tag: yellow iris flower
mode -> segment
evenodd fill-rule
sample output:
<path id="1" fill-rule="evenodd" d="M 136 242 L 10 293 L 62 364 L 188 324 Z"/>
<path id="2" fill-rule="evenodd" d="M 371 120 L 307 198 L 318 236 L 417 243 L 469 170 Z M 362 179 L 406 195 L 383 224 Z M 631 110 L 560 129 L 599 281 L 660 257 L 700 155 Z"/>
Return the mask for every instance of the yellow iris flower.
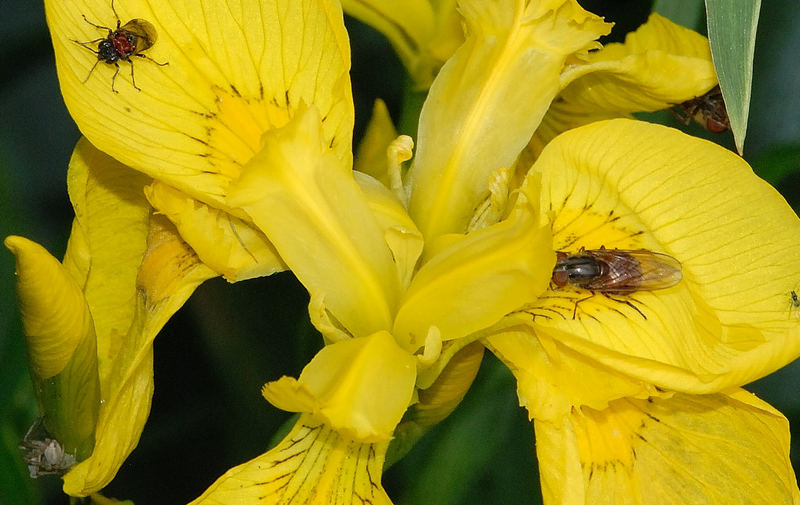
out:
<path id="1" fill-rule="evenodd" d="M 410 138 L 383 143 L 385 161 L 371 170 L 353 172 L 349 47 L 339 4 L 330 0 L 154 3 L 134 0 L 116 6 L 124 24 L 133 17 L 149 21 L 158 37 L 135 63 L 135 76 L 102 61 L 81 43 L 107 34 L 78 16 L 109 26 L 117 23 L 106 2 L 45 0 L 64 100 L 86 139 L 78 147 L 69 172 L 77 222 L 62 267 L 22 238 L 7 241 L 19 257 L 21 299 L 45 299 L 35 270 L 23 267 L 29 255 L 65 271 L 61 289 L 70 296 L 64 327 L 96 335 L 99 401 L 93 451 L 64 476 L 65 492 L 84 497 L 107 485 L 139 438 L 152 391 L 152 337 L 202 280 L 220 274 L 233 281 L 291 269 L 312 295 L 308 313 L 327 344 L 296 379 L 285 377 L 264 386 L 263 395 L 276 406 L 303 414 L 286 438 L 266 454 L 228 471 L 193 503 L 391 503 L 379 481 L 389 442 L 400 433 L 409 406 L 420 426 L 434 424 L 455 407 L 472 379 L 484 344 L 516 373 L 520 400 L 535 421 L 546 503 L 660 502 L 715 503 L 714 496 L 758 496 L 754 503 L 781 503 L 799 496 L 788 458 L 788 430 L 781 415 L 737 388 L 800 356 L 800 329 L 788 301 L 800 269 L 792 259 L 800 241 L 800 222 L 782 198 L 730 152 L 672 130 L 623 119 L 589 124 L 557 136 L 541 133 L 576 125 L 547 118 L 590 101 L 614 115 L 627 115 L 642 103 L 676 103 L 703 93 L 716 82 L 699 38 L 664 29 L 681 40 L 663 51 L 637 50 L 648 28 L 621 46 L 590 52 L 610 26 L 571 0 L 466 0 L 460 4 L 466 38 L 437 75 L 421 115 L 417 153 L 407 173 L 400 165 L 411 156 Z M 669 289 L 608 297 L 550 283 L 557 252 L 603 247 L 664 252 L 682 263 L 683 280 Z M 620 104 L 612 93 L 663 58 L 699 70 L 658 90 Z M 51 355 L 39 333 L 71 342 L 65 349 L 81 348 L 75 336 L 36 330 L 27 322 L 34 370 L 60 374 L 74 354 Z M 532 167 L 517 162 L 537 134 L 544 138 Z M 611 95 L 592 96 L 604 84 Z"/>

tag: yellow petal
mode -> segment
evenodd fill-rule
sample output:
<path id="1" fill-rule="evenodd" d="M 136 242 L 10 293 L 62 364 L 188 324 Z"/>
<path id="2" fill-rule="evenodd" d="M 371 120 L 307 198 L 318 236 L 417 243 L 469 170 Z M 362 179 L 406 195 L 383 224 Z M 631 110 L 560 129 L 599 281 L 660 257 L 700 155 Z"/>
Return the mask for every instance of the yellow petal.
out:
<path id="1" fill-rule="evenodd" d="M 335 430 L 351 438 L 365 442 L 388 441 L 411 400 L 416 376 L 416 359 L 399 347 L 388 332 L 380 332 L 368 337 L 349 339 L 325 346 L 303 370 L 298 380 L 285 377 L 278 381 L 266 384 L 262 390 L 266 399 L 279 408 L 286 410 L 312 413 Z"/>
<path id="2" fill-rule="evenodd" d="M 225 212 L 206 205 L 162 183 L 156 182 L 144 189 L 148 200 L 158 211 L 168 217 L 177 228 L 181 236 L 194 250 L 202 262 L 232 282 L 270 275 L 285 270 L 286 266 L 264 234 L 250 224 Z"/>
<path id="3" fill-rule="evenodd" d="M 731 393 L 705 396 L 677 395 L 668 399 L 638 400 L 620 400 L 602 412 L 584 408 L 557 422 L 535 422 L 536 436 L 544 503 L 569 505 L 634 503 L 672 505 L 714 505 L 722 503 L 756 504 L 799 503 L 800 495 L 789 458 L 789 437 L 788 422 L 781 414 L 745 391 L 738 390 Z"/>
<path id="4" fill-rule="evenodd" d="M 436 64 L 426 53 L 428 43 L 434 36 L 436 22 L 434 9 L 429 0 L 411 0 L 403 2 L 397 2 L 390 0 L 344 0 L 341 5 L 348 14 L 370 25 L 385 35 L 395 50 L 411 76 L 421 85 L 428 85 L 432 79 Z"/>
<path id="5" fill-rule="evenodd" d="M 354 172 L 354 178 L 368 202 L 369 207 L 377 222 L 384 232 L 384 238 L 390 250 L 397 269 L 398 283 L 401 289 L 405 289 L 411 281 L 424 245 L 422 236 L 403 205 L 389 189 L 377 180 L 365 174 Z"/>
<path id="6" fill-rule="evenodd" d="M 151 209 L 144 196 L 143 188 L 150 180 L 98 151 L 86 141 L 80 141 L 71 160 L 68 181 L 76 218 L 65 262 L 73 271 L 84 274 L 83 289 L 95 323 L 102 399 L 95 436 L 95 447 L 90 457 L 77 465 L 64 478 L 64 492 L 74 496 L 85 496 L 101 489 L 113 478 L 123 461 L 136 445 L 148 415 L 153 387 L 152 342 L 157 332 L 200 282 L 216 274 L 203 266 L 181 240 L 164 217 L 150 217 Z"/>
<path id="7" fill-rule="evenodd" d="M 133 501 L 129 500 L 119 500 L 112 498 L 105 497 L 97 493 L 90 495 L 91 505 L 134 505 Z"/>
<path id="8" fill-rule="evenodd" d="M 101 399 L 95 331 L 90 312 L 80 287 L 61 264 L 41 246 L 22 237 L 10 236 L 5 239 L 5 245 L 15 254 L 17 261 L 17 284 L 31 374 L 44 425 L 49 435 L 56 439 L 66 452 L 81 460 L 88 456 L 94 443 L 94 431 Z"/>
<path id="9" fill-rule="evenodd" d="M 508 313 L 537 298 L 547 287 L 555 260 L 548 230 L 540 226 L 532 215 L 520 210 L 508 219 L 490 227 L 473 232 L 436 255 L 417 272 L 406 294 L 395 321 L 394 335 L 407 349 L 415 351 L 424 344 L 430 328 L 434 325 L 440 332 L 444 341 L 460 338 L 492 325 Z"/>
<path id="10" fill-rule="evenodd" d="M 313 296 L 322 298 L 330 311 L 346 329 L 356 336 L 365 336 L 379 330 L 390 328 L 397 295 L 397 272 L 383 233 L 350 171 L 343 169 L 342 162 L 329 153 L 320 129 L 320 117 L 312 107 L 296 117 L 286 127 L 265 134 L 263 149 L 244 168 L 244 173 L 231 189 L 230 204 L 243 209 L 257 227 L 262 230 L 275 246 L 279 254 Z"/>
<path id="11" fill-rule="evenodd" d="M 460 403 L 476 377 L 484 354 L 484 346 L 478 342 L 472 342 L 453 355 L 431 386 L 419 392 L 417 401 L 411 406 L 396 429 L 387 454 L 387 466 L 402 458 L 428 429 L 445 419 Z"/>
<path id="12" fill-rule="evenodd" d="M 98 150 L 83 137 L 76 146 L 71 159 L 67 179 L 70 199 L 75 211 L 75 221 L 64 263 L 75 265 L 76 271 L 83 271 L 85 276 L 79 279 L 91 310 L 97 332 L 101 383 L 107 383 L 108 376 L 114 372 L 114 360 L 121 349 L 120 335 L 125 335 L 134 316 L 136 291 L 135 287 L 137 272 L 145 251 L 151 208 L 144 197 L 143 189 L 150 179 L 126 167 Z"/>
<path id="13" fill-rule="evenodd" d="M 377 505 L 392 505 L 390 500 L 383 489 L 380 480 L 387 443 L 370 444 L 353 441 L 308 415 L 303 415 L 297 422 L 289 434 L 272 450 L 250 461 L 229 470 L 190 505 L 224 505 L 254 503 L 269 505 L 294 504 L 320 505 L 325 504 L 362 505 L 366 503 Z"/>
<path id="14" fill-rule="evenodd" d="M 508 321 L 509 328 L 482 340 L 486 345 L 513 373 L 517 381 L 517 393 L 520 404 L 528 410 L 529 418 L 550 421 L 567 415 L 573 408 L 586 406 L 596 410 L 606 409 L 610 401 L 626 397 L 646 398 L 658 394 L 658 389 L 642 380 L 634 379 L 596 362 L 590 358 L 563 345 L 558 338 L 554 338 L 543 332 L 535 332 L 530 328 L 524 328 L 525 320 L 516 319 L 516 324 Z"/>
<path id="15" fill-rule="evenodd" d="M 134 18 L 150 23 L 156 38 L 152 46 L 138 53 L 148 58 L 132 57 L 133 66 L 123 59 L 118 76 L 113 80 L 114 66 L 97 59 L 97 39 L 106 37 L 108 32 L 89 23 L 114 27 L 117 21 L 109 1 L 79 0 L 68 4 L 59 0 L 48 0 L 45 4 L 61 88 L 67 107 L 84 135 L 99 148 L 129 166 L 205 202 L 220 207 L 229 181 L 239 175 L 242 166 L 258 151 L 262 132 L 284 125 L 301 105 L 313 103 L 326 119 L 323 130 L 326 145 L 343 161 L 350 160 L 353 110 L 349 79 L 349 47 L 339 4 L 333 1 L 312 2 L 247 0 L 234 6 L 193 0 L 178 3 L 131 0 L 114 4 L 123 26 Z M 94 41 L 83 46 L 77 42 Z M 140 90 L 133 87 L 132 77 Z"/>
<path id="16" fill-rule="evenodd" d="M 17 258 L 17 286 L 31 370 L 36 377 L 46 380 L 60 373 L 66 366 L 84 335 L 94 332 L 92 320 L 81 289 L 65 270 L 60 263 L 41 246 L 23 237 L 10 236 L 5 239 L 5 245 Z"/>
<path id="17" fill-rule="evenodd" d="M 716 74 L 713 67 L 708 40 L 697 33 L 674 23 L 654 13 L 645 24 L 627 36 L 625 42 L 610 44 L 598 51 L 589 53 L 584 63 L 574 65 L 562 76 L 562 84 L 566 86 L 560 95 L 570 106 L 576 109 L 628 112 L 659 110 L 703 94 L 717 84 Z"/>
<path id="18" fill-rule="evenodd" d="M 800 264 L 793 259 L 800 251 L 800 221 L 778 192 L 757 177 L 741 158 L 716 145 L 661 126 L 627 120 L 616 120 L 587 126 L 564 133 L 546 147 L 533 170 L 542 175 L 542 213 L 551 213 L 555 249 L 574 252 L 581 248 L 645 249 L 670 255 L 681 263 L 683 280 L 673 288 L 616 296 L 567 287 L 550 292 L 530 308 L 538 329 L 571 348 L 621 372 L 671 390 L 691 392 L 711 392 L 752 381 L 788 363 L 800 354 L 800 323 L 789 293 L 800 284 Z"/>
<path id="19" fill-rule="evenodd" d="M 583 60 L 570 65 L 561 78 L 562 90 L 545 117 L 535 136 L 533 148 L 537 155 L 541 147 L 561 132 L 598 120 L 625 117 L 634 112 L 661 110 L 703 94 L 718 83 L 712 63 L 708 39 L 653 12 L 645 24 L 626 36 L 625 43 L 612 43 L 595 52 L 590 52 Z"/>
<path id="20" fill-rule="evenodd" d="M 385 103 L 378 98 L 374 104 L 372 116 L 356 154 L 354 164 L 354 170 L 370 175 L 388 187 L 392 186 L 388 171 L 388 165 L 387 150 L 392 141 L 398 136 Z"/>
<path id="21" fill-rule="evenodd" d="M 556 0 L 526 4 L 520 0 L 487 1 L 474 0 L 460 4 L 470 33 L 465 43 L 446 64 L 436 79 L 421 113 L 417 156 L 411 172 L 412 195 L 409 210 L 427 240 L 445 233 L 464 233 L 477 205 L 487 196 L 490 175 L 502 167 L 510 167 L 533 133 L 559 89 L 559 76 L 567 56 L 588 46 L 597 37 L 608 32 L 609 28 L 601 19 L 583 10 L 572 0 Z"/>

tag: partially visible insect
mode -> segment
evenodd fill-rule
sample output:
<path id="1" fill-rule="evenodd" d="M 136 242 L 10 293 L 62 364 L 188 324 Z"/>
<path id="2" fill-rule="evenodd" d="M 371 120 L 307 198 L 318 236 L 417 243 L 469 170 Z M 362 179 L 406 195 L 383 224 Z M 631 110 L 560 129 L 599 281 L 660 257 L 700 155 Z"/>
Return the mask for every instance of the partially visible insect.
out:
<path id="1" fill-rule="evenodd" d="M 722 94 L 719 86 L 717 85 L 705 94 L 676 105 L 671 110 L 677 119 L 686 125 L 693 119 L 704 128 L 715 133 L 720 133 L 730 129 L 730 123 Z"/>
<path id="2" fill-rule="evenodd" d="M 87 82 L 97 65 L 101 62 L 112 64 L 116 67 L 111 86 L 113 92 L 118 93 L 114 86 L 116 78 L 120 69 L 118 61 L 127 61 L 131 66 L 131 81 L 134 88 L 138 91 L 142 91 L 135 83 L 132 56 L 147 59 L 160 66 L 165 66 L 169 62 L 159 63 L 141 52 L 153 46 L 157 39 L 157 32 L 151 23 L 142 19 L 133 19 L 122 25 L 119 17 L 114 7 L 114 0 L 112 0 L 111 7 L 117 20 L 115 29 L 93 23 L 82 14 L 83 19 L 89 24 L 99 29 L 107 30 L 107 36 L 89 41 L 82 42 L 72 39 L 76 43 L 96 54 L 97 60 L 82 83 Z M 93 49 L 91 45 L 97 43 L 97 50 Z"/>
<path id="3" fill-rule="evenodd" d="M 41 475 L 63 475 L 77 462 L 72 454 L 67 453 L 56 439 L 45 437 L 41 438 L 33 433 L 42 430 L 41 420 L 37 420 L 29 429 L 19 446 L 23 453 L 23 459 L 28 466 L 30 477 L 35 478 Z"/>
<path id="4" fill-rule="evenodd" d="M 552 276 L 552 283 L 559 287 L 570 285 L 597 292 L 624 295 L 639 291 L 648 291 L 668 288 L 678 284 L 682 278 L 681 262 L 670 256 L 643 249 L 632 250 L 610 249 L 603 248 L 592 250 L 581 249 L 576 253 L 557 252 L 557 259 Z"/>
<path id="5" fill-rule="evenodd" d="M 796 319 L 800 319 L 800 299 L 797 294 L 793 289 L 790 293 L 791 299 L 791 305 L 793 313 Z"/>

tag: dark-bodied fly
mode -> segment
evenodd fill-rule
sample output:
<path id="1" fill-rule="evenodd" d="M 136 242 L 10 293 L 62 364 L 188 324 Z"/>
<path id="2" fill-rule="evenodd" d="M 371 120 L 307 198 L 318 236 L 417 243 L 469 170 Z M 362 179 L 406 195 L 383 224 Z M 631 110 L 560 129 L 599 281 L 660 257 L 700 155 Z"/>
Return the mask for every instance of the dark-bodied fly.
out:
<path id="1" fill-rule="evenodd" d="M 603 248 L 591 250 L 581 249 L 576 253 L 557 252 L 557 259 L 552 276 L 552 283 L 559 288 L 568 285 L 606 294 L 626 295 L 638 291 L 648 291 L 669 288 L 679 283 L 682 278 L 681 263 L 671 256 L 643 249 L 629 250 Z"/>

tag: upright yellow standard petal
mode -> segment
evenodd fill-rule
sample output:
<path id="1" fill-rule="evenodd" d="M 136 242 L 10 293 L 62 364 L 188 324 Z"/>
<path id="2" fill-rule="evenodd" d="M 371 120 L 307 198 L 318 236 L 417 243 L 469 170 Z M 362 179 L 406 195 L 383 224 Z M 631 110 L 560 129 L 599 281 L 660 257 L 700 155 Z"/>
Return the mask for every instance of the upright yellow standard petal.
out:
<path id="1" fill-rule="evenodd" d="M 398 294 L 398 276 L 389 247 L 365 197 L 354 180 L 352 172 L 344 169 L 343 162 L 329 152 L 321 128 L 321 119 L 314 107 L 303 112 L 286 125 L 265 135 L 261 151 L 244 168 L 243 174 L 231 188 L 230 205 L 241 209 L 259 229 L 265 232 L 282 258 L 314 297 L 321 297 L 332 314 L 352 335 L 363 336 L 390 328 Z"/>
<path id="2" fill-rule="evenodd" d="M 490 175 L 501 168 L 510 167 L 523 147 L 529 140 L 559 89 L 559 77 L 567 56 L 590 45 L 593 40 L 609 31 L 609 24 L 580 8 L 574 0 L 540 2 L 471 0 L 460 5 L 470 33 L 465 43 L 446 64 L 436 79 L 421 113 L 417 156 L 411 174 L 412 193 L 409 210 L 427 240 L 446 233 L 463 233 L 481 201 L 487 198 Z"/>
<path id="3" fill-rule="evenodd" d="M 567 286 L 550 292 L 527 310 L 537 329 L 572 349 L 625 374 L 670 390 L 703 393 L 751 382 L 800 356 L 800 325 L 789 293 L 800 285 L 800 264 L 793 258 L 800 253 L 800 220 L 781 196 L 753 173 L 750 167 L 736 155 L 712 143 L 690 137 L 674 129 L 628 120 L 617 120 L 584 126 L 559 136 L 546 147 L 533 169 L 542 176 L 541 213 L 551 215 L 554 249 L 568 252 L 599 248 L 642 249 L 667 254 L 681 263 L 682 280 L 672 288 L 656 290 L 642 289 L 619 297 Z"/>
<path id="4" fill-rule="evenodd" d="M 98 40 L 108 37 L 108 30 L 93 25 L 115 28 L 117 21 L 109 0 L 45 1 L 62 93 L 68 108 L 83 134 L 98 148 L 131 167 L 164 182 L 205 203 L 221 207 L 229 180 L 238 176 L 243 165 L 259 150 L 261 133 L 285 124 L 302 104 L 314 103 L 324 117 L 323 135 L 332 152 L 344 161 L 350 160 L 353 111 L 348 72 L 350 63 L 349 48 L 339 3 L 331 0 L 244 0 L 234 3 L 197 0 L 178 2 L 117 1 L 114 6 L 124 29 L 135 18 L 134 32 L 144 21 L 150 25 L 152 46 L 136 52 L 148 58 L 130 57 L 119 61 L 120 70 L 114 79 L 115 65 L 98 60 Z"/>
<path id="5" fill-rule="evenodd" d="M 268 505 L 362 505 L 366 503 L 377 505 L 391 505 L 391 501 L 383 489 L 380 481 L 387 442 L 375 444 L 357 442 L 347 438 L 309 415 L 302 415 L 290 433 L 272 450 L 248 462 L 231 469 L 218 479 L 202 496 L 193 501 L 189 505 L 227 505 L 256 503 Z"/>
<path id="6" fill-rule="evenodd" d="M 583 408 L 557 422 L 535 422 L 536 435 L 544 501 L 546 505 L 624 504 L 661 505 L 715 505 L 725 503 L 764 505 L 800 503 L 800 494 L 789 458 L 789 431 L 786 419 L 768 405 L 743 390 L 737 390 L 730 393 L 705 396 L 676 395 L 667 399 L 639 400 L 620 400 L 601 412 Z"/>
<path id="7" fill-rule="evenodd" d="M 356 440 L 367 442 L 388 441 L 412 399 L 416 374 L 416 359 L 397 345 L 392 336 L 387 332 L 380 332 L 370 336 L 345 340 L 325 346 L 304 369 L 298 380 L 288 377 L 266 384 L 262 391 L 267 400 L 277 407 L 288 411 L 312 413 L 334 429 Z"/>

